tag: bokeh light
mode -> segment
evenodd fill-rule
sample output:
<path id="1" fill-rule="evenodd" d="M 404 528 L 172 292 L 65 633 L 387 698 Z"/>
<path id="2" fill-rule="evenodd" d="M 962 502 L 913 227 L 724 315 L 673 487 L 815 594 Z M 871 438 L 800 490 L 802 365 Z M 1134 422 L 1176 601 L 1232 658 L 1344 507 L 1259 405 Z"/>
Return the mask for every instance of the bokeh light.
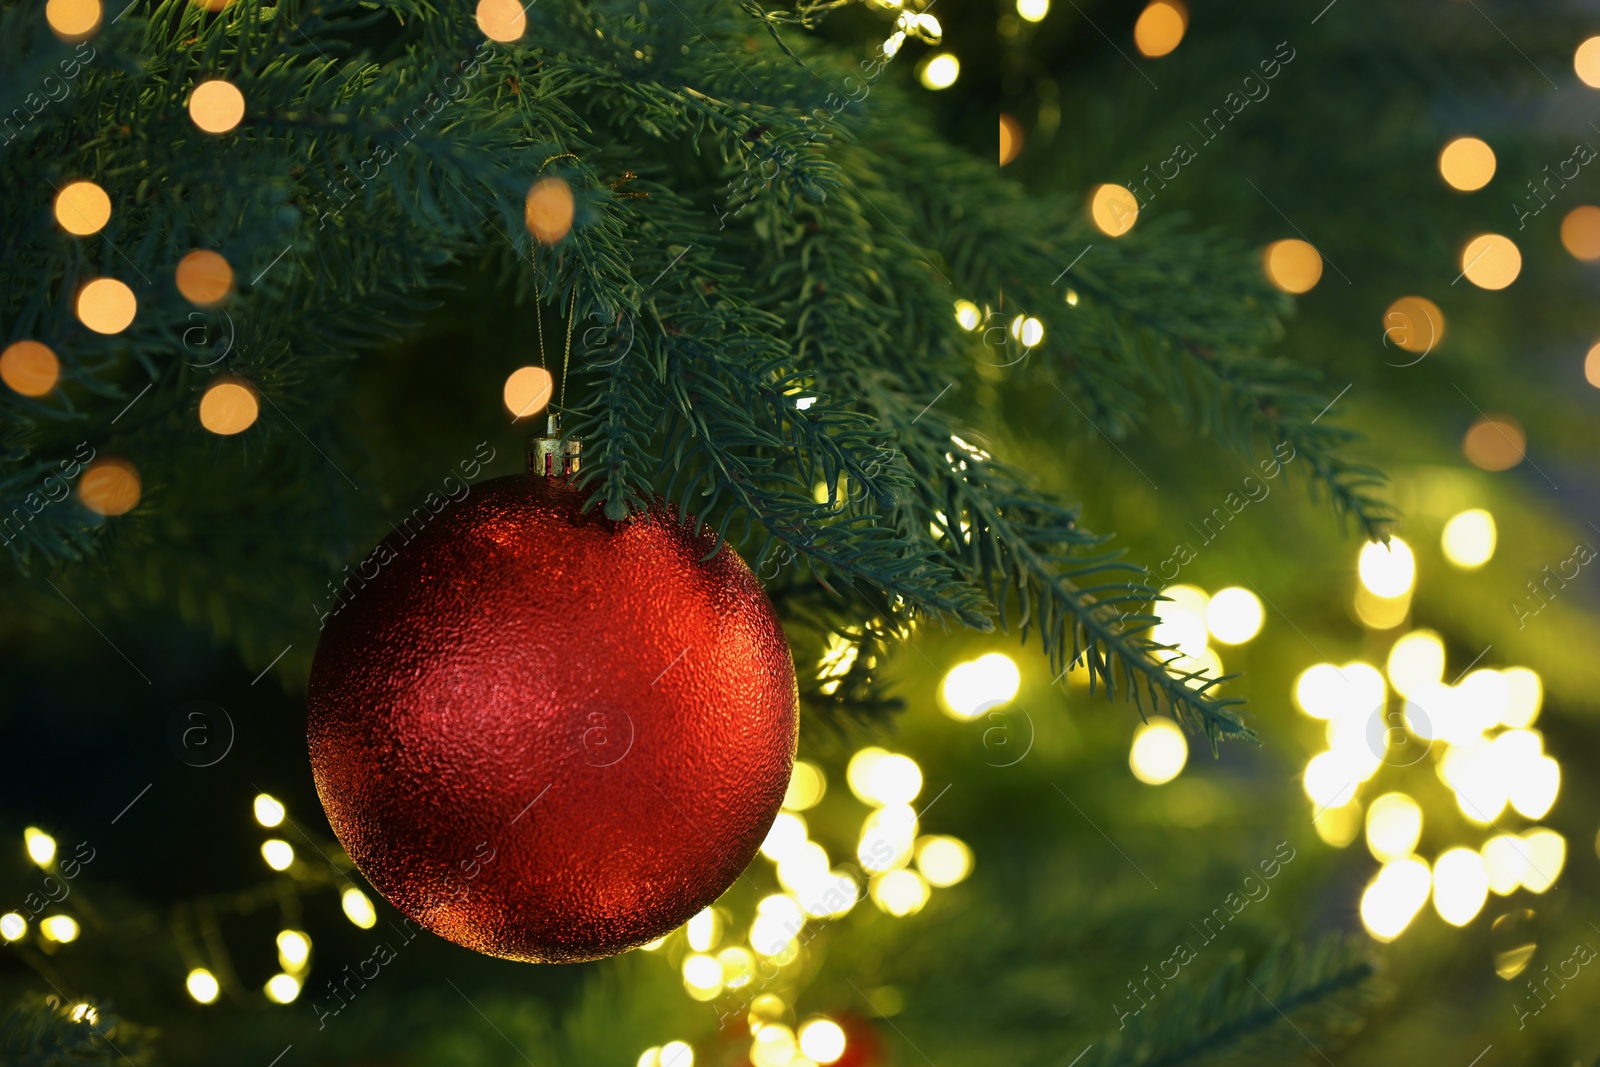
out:
<path id="1" fill-rule="evenodd" d="M 525 201 L 525 224 L 531 235 L 541 244 L 553 245 L 561 241 L 570 231 L 575 215 L 575 199 L 568 182 L 558 177 L 551 176 L 539 180 L 531 186 Z"/>
<path id="2" fill-rule="evenodd" d="M 1498 234 L 1485 234 L 1474 238 L 1465 246 L 1461 255 L 1461 272 L 1472 284 L 1487 290 L 1500 290 L 1510 285 L 1520 273 L 1522 262 L 1520 250 L 1509 238 Z"/>
<path id="3" fill-rule="evenodd" d="M 503 398 L 506 408 L 516 418 L 522 418 L 536 413 L 545 408 L 552 397 L 554 385 L 553 376 L 545 368 L 537 366 L 525 366 L 516 370 L 507 378 L 503 388 Z"/>
<path id="4" fill-rule="evenodd" d="M 261 793 L 255 797 L 252 805 L 254 816 L 259 825 L 269 828 L 276 827 L 282 823 L 286 815 L 286 807 L 278 800 L 269 794 Z"/>
<path id="5" fill-rule="evenodd" d="M 57 384 L 60 374 L 60 362 L 54 351 L 42 343 L 31 340 L 20 340 L 9 345 L 0 355 L 0 380 L 20 395 L 38 398 L 49 393 Z"/>
<path id="6" fill-rule="evenodd" d="M 1024 21 L 1037 23 L 1047 16 L 1050 6 L 1050 0 L 1016 0 L 1016 8 L 1018 16 Z"/>
<path id="7" fill-rule="evenodd" d="M 942 90 L 954 85 L 960 75 L 960 63 L 955 55 L 946 52 L 936 54 L 928 58 L 921 66 L 919 78 L 923 86 L 931 90 Z"/>
<path id="8" fill-rule="evenodd" d="M 98 278 L 90 281 L 80 289 L 76 303 L 76 313 L 80 321 L 91 330 L 106 335 L 118 334 L 132 323 L 137 311 L 137 299 L 129 286 L 115 278 Z"/>
<path id="9" fill-rule="evenodd" d="M 826 777 L 818 766 L 806 760 L 796 760 L 782 805 L 786 811 L 805 811 L 816 805 L 824 796 L 826 789 Z"/>
<path id="10" fill-rule="evenodd" d="M 9 942 L 19 940 L 26 934 L 28 927 L 27 920 L 18 912 L 9 912 L 0 916 L 0 937 Z"/>
<path id="11" fill-rule="evenodd" d="M 1477 420 L 1464 435 L 1462 446 L 1463 453 L 1470 463 L 1484 470 L 1494 472 L 1508 470 L 1520 464 L 1525 457 L 1526 437 L 1522 427 L 1515 419 L 1507 415 L 1490 415 Z"/>
<path id="12" fill-rule="evenodd" d="M 77 490 L 80 502 L 88 509 L 104 516 L 118 516 L 131 510 L 138 504 L 141 493 L 141 480 L 135 466 L 125 458 L 108 456 L 96 460 L 89 465 L 78 482 Z"/>
<path id="13" fill-rule="evenodd" d="M 905 917 L 919 912 L 929 899 L 930 891 L 928 884 L 920 874 L 912 870 L 900 868 L 875 876 L 870 883 L 869 893 L 874 903 L 885 913 L 897 917 Z"/>
<path id="14" fill-rule="evenodd" d="M 685 989 L 693 999 L 700 1001 L 710 1001 L 720 995 L 724 987 L 722 967 L 718 960 L 708 955 L 696 953 L 688 956 L 684 959 L 681 970 Z"/>
<path id="15" fill-rule="evenodd" d="M 816 1017 L 803 1022 L 798 1031 L 798 1042 L 800 1051 L 805 1057 L 818 1064 L 831 1064 L 842 1058 L 847 1046 L 846 1032 L 835 1022 L 825 1017 Z"/>
<path id="16" fill-rule="evenodd" d="M 208 250 L 193 250 L 180 260 L 175 270 L 176 286 L 182 296 L 197 306 L 210 307 L 221 303 L 232 291 L 234 276 L 230 263 L 219 253 Z"/>
<path id="17" fill-rule="evenodd" d="M 1010 332 L 1013 338 L 1017 340 L 1026 348 L 1031 348 L 1041 343 L 1044 337 L 1044 328 L 1042 323 L 1039 319 L 1029 316 L 1018 315 L 1013 318 L 1010 327 Z"/>
<path id="18" fill-rule="evenodd" d="M 256 421 L 259 414 L 259 403 L 254 390 L 246 383 L 236 380 L 221 380 L 210 385 L 202 396 L 199 407 L 199 419 L 204 429 L 222 436 L 234 435 L 247 429 Z"/>
<path id="19" fill-rule="evenodd" d="M 972 302 L 964 299 L 953 302 L 956 320 L 963 330 L 970 332 L 976 329 L 982 323 L 981 310 Z"/>
<path id="20" fill-rule="evenodd" d="M 1178 777 L 1186 763 L 1188 752 L 1187 741 L 1180 727 L 1168 719 L 1156 718 L 1136 728 L 1129 759 L 1133 774 L 1142 782 L 1152 785 L 1164 784 Z"/>
<path id="21" fill-rule="evenodd" d="M 369 929 L 376 925 L 377 917 L 375 909 L 369 897 L 358 888 L 352 886 L 344 889 L 341 894 L 341 906 L 344 913 L 351 923 L 362 929 Z"/>
<path id="22" fill-rule="evenodd" d="M 1376 798 L 1367 810 L 1365 828 L 1367 844 L 1375 858 L 1381 861 L 1403 858 L 1414 851 L 1420 839 L 1423 826 L 1423 813 L 1415 800 L 1405 793 L 1391 792 Z"/>
<path id="23" fill-rule="evenodd" d="M 999 117 L 999 165 L 1004 166 L 1015 160 L 1024 147 L 1026 138 L 1024 129 L 1019 121 L 1009 114 L 1001 113 Z"/>
<path id="24" fill-rule="evenodd" d="M 211 1004 L 216 1000 L 220 992 L 220 985 L 216 977 L 206 968 L 194 968 L 186 977 L 185 986 L 190 996 L 199 1004 Z"/>
<path id="25" fill-rule="evenodd" d="M 41 868 L 48 868 L 55 858 L 57 846 L 53 836 L 35 827 L 30 826 L 24 829 L 24 845 L 30 859 Z"/>
<path id="26" fill-rule="evenodd" d="M 488 39 L 503 43 L 513 42 L 521 38 L 525 32 L 527 20 L 523 4 L 518 0 L 479 0 L 475 14 L 478 28 Z"/>
<path id="27" fill-rule="evenodd" d="M 1112 184 L 1103 184 L 1096 187 L 1091 196 L 1090 213 L 1095 226 L 1108 236 L 1118 237 L 1128 232 L 1136 222 L 1139 209 L 1138 203 L 1132 192 L 1123 186 Z"/>
<path id="28" fill-rule="evenodd" d="M 1574 54 L 1574 69 L 1581 81 L 1593 88 L 1600 88 L 1600 36 L 1588 38 L 1579 45 Z"/>
<path id="29" fill-rule="evenodd" d="M 1248 642 L 1259 633 L 1264 621 L 1264 609 L 1261 601 L 1251 590 L 1240 587 L 1231 587 L 1220 590 L 1211 597 L 1205 612 L 1206 626 L 1215 639 L 1225 644 L 1236 645 Z"/>
<path id="30" fill-rule="evenodd" d="M 311 949 L 311 939 L 302 931 L 286 929 L 280 931 L 276 938 L 276 942 L 280 964 L 285 971 L 298 974 L 305 968 L 309 960 Z"/>
<path id="31" fill-rule="evenodd" d="M 930 835 L 918 839 L 915 844 L 916 866 L 931 886 L 945 888 L 959 883 L 969 875 L 973 866 L 972 852 L 965 843 L 956 838 L 942 835 Z"/>
<path id="32" fill-rule="evenodd" d="M 301 990 L 301 982 L 293 976 L 285 973 L 279 973 L 270 978 L 264 988 L 267 998 L 278 1004 L 288 1004 L 293 1002 L 298 996 Z"/>
<path id="33" fill-rule="evenodd" d="M 275 871 L 284 871 L 294 862 L 294 850 L 290 843 L 281 839 L 269 839 L 261 845 L 261 853 L 268 866 Z"/>
<path id="34" fill-rule="evenodd" d="M 237 127 L 244 117 L 246 104 L 242 92 L 230 82 L 224 79 L 214 79 L 199 83 L 193 91 L 188 105 L 191 119 L 202 131 L 215 134 L 226 133 Z"/>
<path id="35" fill-rule="evenodd" d="M 1135 24 L 1134 39 L 1137 50 L 1148 59 L 1168 55 L 1178 47 L 1187 28 L 1188 12 L 1184 5 L 1176 0 L 1155 0 L 1144 8 Z"/>
<path id="36" fill-rule="evenodd" d="M 1442 549 L 1448 561 L 1462 569 L 1474 569 L 1482 566 L 1492 558 L 1498 537 L 1493 515 L 1485 509 L 1470 509 L 1457 514 L 1447 521 L 1442 534 Z"/>
<path id="37" fill-rule="evenodd" d="M 1316 248 L 1309 243 L 1299 239 L 1284 239 L 1268 244 L 1263 255 L 1264 268 L 1270 282 L 1282 291 L 1294 294 L 1306 293 L 1317 284 L 1322 274 L 1322 258 Z"/>
<path id="38" fill-rule="evenodd" d="M 1431 301 L 1421 296 L 1405 296 L 1391 304 L 1383 318 L 1385 341 L 1409 352 L 1423 355 L 1430 352 L 1444 339 L 1445 321 L 1442 311 Z"/>
<path id="39" fill-rule="evenodd" d="M 973 719 L 994 707 L 1012 700 L 1020 688 L 1021 677 L 1019 669 L 1010 657 L 998 652 L 984 654 L 974 661 L 958 664 L 949 671 L 941 686 L 942 701 L 948 715 L 964 721 Z"/>
<path id="40" fill-rule="evenodd" d="M 39 926 L 41 934 L 48 940 L 64 944 L 69 943 L 77 939 L 80 934 L 80 927 L 76 920 L 66 915 L 58 914 L 47 917 L 40 922 Z"/>
<path id="41" fill-rule="evenodd" d="M 111 218 L 112 206 L 109 196 L 102 187 L 91 181 L 81 180 L 69 183 L 61 188 L 54 201 L 53 208 L 54 217 L 60 226 L 69 233 L 78 236 L 91 235 L 101 230 Z"/>
<path id="42" fill-rule="evenodd" d="M 1404 635 L 1391 646 L 1386 665 L 1389 682 L 1397 692 L 1404 696 L 1420 694 L 1441 682 L 1445 663 L 1445 650 L 1441 639 L 1433 631 L 1417 630 Z"/>
<path id="43" fill-rule="evenodd" d="M 1440 174 L 1451 188 L 1465 192 L 1475 191 L 1485 186 L 1492 178 L 1496 168 L 1495 154 L 1488 144 L 1476 137 L 1464 136 L 1450 141 L 1440 153 L 1438 164 Z"/>
<path id="44" fill-rule="evenodd" d="M 1558 832 L 1538 827 L 1521 835 L 1520 843 L 1526 858 L 1527 865 L 1522 874 L 1522 885 L 1533 893 L 1544 893 L 1558 880 L 1566 858 L 1566 841 Z"/>
<path id="45" fill-rule="evenodd" d="M 1590 385 L 1600 388 L 1600 342 L 1589 349 L 1586 355 L 1584 366 L 1585 379 Z"/>
<path id="46" fill-rule="evenodd" d="M 1378 542 L 1368 542 L 1362 546 L 1358 562 L 1358 573 L 1363 586 L 1378 597 L 1391 598 L 1403 596 L 1411 590 L 1415 576 L 1415 559 L 1409 547 L 1400 537 L 1391 537 L 1387 546 Z"/>
<path id="47" fill-rule="evenodd" d="M 1435 909 L 1443 920 L 1455 926 L 1464 926 L 1479 913 L 1488 896 L 1489 880 L 1483 860 L 1477 851 L 1463 846 L 1447 850 L 1437 858 L 1433 869 L 1432 892 Z"/>
<path id="48" fill-rule="evenodd" d="M 1506 687 L 1506 706 L 1500 718 L 1500 725 L 1516 729 L 1530 727 L 1537 717 L 1542 699 L 1542 684 L 1537 673 L 1527 668 L 1513 667 L 1500 672 Z"/>
<path id="49" fill-rule="evenodd" d="M 1575 259 L 1588 262 L 1600 259 L 1600 207 L 1584 205 L 1573 209 L 1563 218 L 1560 229 L 1561 242 L 1566 249 Z"/>
<path id="50" fill-rule="evenodd" d="M 1386 863 L 1363 893 L 1360 904 L 1360 912 L 1363 923 L 1370 935 L 1381 942 L 1392 941 L 1401 934 L 1427 902 L 1432 888 L 1432 874 L 1427 864 L 1413 857 L 1407 857 Z"/>
<path id="51" fill-rule="evenodd" d="M 48 0 L 45 11 L 47 24 L 59 38 L 68 43 L 74 43 L 85 40 L 94 35 L 101 26 L 103 11 L 100 0 Z"/>

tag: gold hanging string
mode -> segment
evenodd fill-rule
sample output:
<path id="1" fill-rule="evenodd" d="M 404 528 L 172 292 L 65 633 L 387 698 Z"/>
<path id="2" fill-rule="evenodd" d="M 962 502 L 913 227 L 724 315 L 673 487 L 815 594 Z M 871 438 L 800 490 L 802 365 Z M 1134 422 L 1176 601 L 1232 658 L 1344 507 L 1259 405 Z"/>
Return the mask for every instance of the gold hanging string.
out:
<path id="1" fill-rule="evenodd" d="M 570 359 L 577 293 L 576 281 L 575 281 L 568 314 L 568 323 L 560 398 L 560 407 L 565 410 L 565 396 L 568 368 L 570 364 Z"/>

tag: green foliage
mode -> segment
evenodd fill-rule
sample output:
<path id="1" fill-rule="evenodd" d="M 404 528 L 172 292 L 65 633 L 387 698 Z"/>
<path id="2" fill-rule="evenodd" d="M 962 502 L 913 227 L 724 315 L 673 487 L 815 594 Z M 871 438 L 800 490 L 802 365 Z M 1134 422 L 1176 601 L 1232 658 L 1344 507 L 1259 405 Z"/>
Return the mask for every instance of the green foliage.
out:
<path id="1" fill-rule="evenodd" d="M 137 1065 L 147 1063 L 150 1032 L 125 1021 L 90 1001 L 66 1004 L 56 996 L 33 993 L 22 996 L 0 1020 L 0 1063 L 8 1067 L 89 1067 L 117 1063 Z"/>

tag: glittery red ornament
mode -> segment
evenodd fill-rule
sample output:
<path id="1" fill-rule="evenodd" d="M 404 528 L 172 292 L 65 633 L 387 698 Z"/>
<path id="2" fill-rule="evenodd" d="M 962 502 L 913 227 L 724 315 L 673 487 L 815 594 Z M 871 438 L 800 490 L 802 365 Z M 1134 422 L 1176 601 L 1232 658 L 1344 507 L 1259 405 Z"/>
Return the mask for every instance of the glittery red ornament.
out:
<path id="1" fill-rule="evenodd" d="M 582 961 L 611 955 L 657 939 L 715 900 L 751 861 L 777 813 L 791 773 L 796 743 L 797 692 L 792 657 L 769 601 L 745 563 L 727 546 L 709 557 L 710 534 L 691 535 L 664 504 L 626 523 L 580 512 L 583 496 L 561 479 L 528 474 L 482 483 L 456 504 L 414 512 L 347 580 L 318 647 L 310 681 L 308 735 L 315 781 L 334 832 L 364 875 L 395 907 L 446 939 L 490 955 L 532 962 Z"/>

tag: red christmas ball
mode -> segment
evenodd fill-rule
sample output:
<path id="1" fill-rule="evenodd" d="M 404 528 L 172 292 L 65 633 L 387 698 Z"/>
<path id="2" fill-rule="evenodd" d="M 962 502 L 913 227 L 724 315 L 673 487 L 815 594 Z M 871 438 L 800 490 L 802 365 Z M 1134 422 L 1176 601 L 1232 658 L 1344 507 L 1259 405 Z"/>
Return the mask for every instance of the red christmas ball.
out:
<path id="1" fill-rule="evenodd" d="M 437 511 L 419 507 L 346 578 L 325 624 L 310 678 L 308 744 L 318 792 L 338 839 L 365 876 L 398 909 L 438 935 L 489 955 L 531 962 L 582 962 L 656 940 L 714 901 L 751 861 L 779 809 L 792 769 L 797 733 L 797 691 L 792 657 L 770 602 L 742 558 L 706 533 L 692 533 L 664 503 L 625 523 L 580 511 L 584 495 L 560 479 L 528 474 L 487 481 Z"/>

